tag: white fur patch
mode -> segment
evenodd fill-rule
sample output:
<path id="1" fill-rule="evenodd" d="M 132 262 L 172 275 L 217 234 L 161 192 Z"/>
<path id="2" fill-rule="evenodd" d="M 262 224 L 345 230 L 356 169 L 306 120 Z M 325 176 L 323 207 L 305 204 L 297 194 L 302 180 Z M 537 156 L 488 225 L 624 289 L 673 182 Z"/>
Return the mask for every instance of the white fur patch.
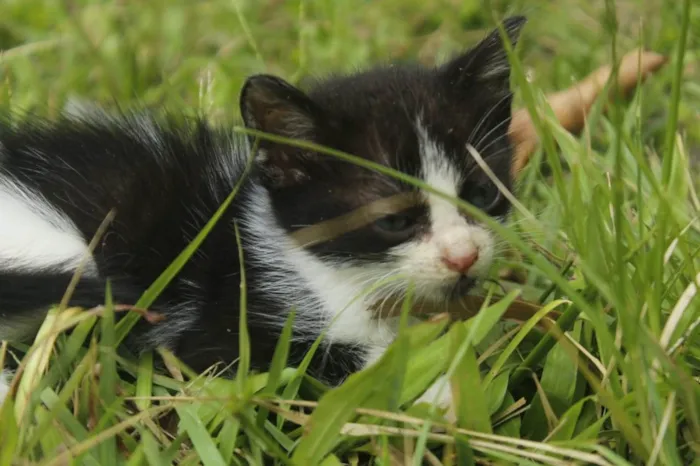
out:
<path id="1" fill-rule="evenodd" d="M 265 283 L 269 284 L 264 290 L 283 304 L 296 310 L 297 338 L 315 339 L 321 331 L 328 328 L 326 340 L 330 343 L 343 343 L 376 349 L 365 362 L 375 359 L 395 339 L 395 329 L 392 321 L 375 319 L 368 305 L 369 297 L 366 292 L 377 280 L 379 275 L 387 275 L 387 271 L 377 272 L 371 268 L 353 267 L 338 263 L 332 264 L 322 261 L 294 243 L 274 219 L 268 193 L 262 188 L 257 188 L 250 196 L 250 203 L 244 221 L 258 239 L 255 244 L 249 246 L 252 260 L 258 262 L 266 275 Z M 248 319 L 276 319 L 275 324 L 282 326 L 287 316 L 275 316 L 260 310 L 250 309 Z"/>
<path id="2" fill-rule="evenodd" d="M 0 265 L 3 269 L 18 272 L 30 272 L 44 270 L 74 272 L 89 252 L 87 244 L 70 219 L 58 212 L 47 200 L 21 185 L 6 178 L 0 178 Z M 36 330 L 37 324 L 45 317 L 45 310 L 36 310 L 28 309 L 18 315 L 9 318 L 0 310 L 0 340 L 21 340 Z M 84 271 L 85 275 L 96 274 L 97 269 L 92 257 L 88 257 Z"/>
<path id="3" fill-rule="evenodd" d="M 489 232 L 483 227 L 468 223 L 457 207 L 446 199 L 431 193 L 426 193 L 429 206 L 432 226 L 432 235 L 428 243 L 432 242 L 441 254 L 458 257 L 467 255 L 475 251 L 479 252 L 479 258 L 470 271 L 469 275 L 480 275 L 486 272 L 491 263 L 493 256 L 493 240 Z M 436 143 L 430 140 L 426 130 L 419 123 L 417 127 L 421 142 L 420 149 L 424 181 L 436 189 L 450 196 L 457 197 L 464 181 L 456 167 L 452 166 L 448 157 L 440 151 Z"/>
<path id="4" fill-rule="evenodd" d="M 445 286 L 457 280 L 461 274 L 448 268 L 443 261 L 443 257 L 460 258 L 478 251 L 478 259 L 466 274 L 470 276 L 482 276 L 490 269 L 494 253 L 494 241 L 491 234 L 484 227 L 467 222 L 453 203 L 435 194 L 424 192 L 429 209 L 431 225 L 431 233 L 423 238 L 418 238 L 394 248 L 390 252 L 396 259 L 396 269 L 415 284 L 417 294 L 422 297 L 439 299 L 444 299 Z M 423 180 L 437 190 L 449 196 L 456 197 L 464 181 L 458 168 L 452 165 L 449 159 L 429 136 L 425 128 L 418 122 L 416 126 L 419 138 Z"/>
<path id="5" fill-rule="evenodd" d="M 456 419 L 456 412 L 450 385 L 449 380 L 446 376 L 440 376 L 415 402 L 415 404 L 424 403 L 432 404 L 446 410 L 445 416 L 449 421 L 454 422 Z"/>
<path id="6" fill-rule="evenodd" d="M 88 252 L 87 243 L 71 221 L 57 210 L 45 199 L 27 188 L 7 178 L 0 178 L 0 262 L 5 269 L 27 271 L 48 269 L 66 271 L 74 271 Z M 91 259 L 84 272 L 90 273 L 95 271 L 95 264 Z"/>

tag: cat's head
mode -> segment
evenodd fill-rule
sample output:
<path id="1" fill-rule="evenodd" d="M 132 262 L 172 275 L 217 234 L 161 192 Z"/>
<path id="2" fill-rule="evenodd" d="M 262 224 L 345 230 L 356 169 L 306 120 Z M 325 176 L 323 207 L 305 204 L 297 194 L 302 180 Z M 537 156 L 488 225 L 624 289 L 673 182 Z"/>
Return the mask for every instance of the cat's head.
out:
<path id="1" fill-rule="evenodd" d="M 276 77 L 260 75 L 249 78 L 241 93 L 241 112 L 248 127 L 259 131 L 329 147 L 397 170 L 420 179 L 448 195 L 457 196 L 499 219 L 511 208 L 507 200 L 471 156 L 467 146 L 472 145 L 502 183 L 510 188 L 512 149 L 508 136 L 511 113 L 510 66 L 499 30 L 495 30 L 473 48 L 436 68 L 413 65 L 382 66 L 347 76 L 333 77 L 318 82 L 306 93 Z M 397 274 L 403 276 L 401 287 L 413 281 L 418 297 L 443 299 L 447 294 L 464 292 L 491 267 L 496 241 L 489 229 L 468 217 L 448 201 L 393 178 L 312 150 L 260 139 L 257 171 L 268 191 L 279 224 L 291 235 L 311 225 L 327 224 L 317 232 L 327 233 L 331 225 L 350 229 L 337 236 L 304 243 L 304 247 L 320 261 L 345 270 L 369 283 Z M 397 195 L 413 201 L 408 208 L 392 215 L 385 215 L 359 227 L 346 217 L 334 222 L 327 222 L 374 202 Z M 514 46 L 525 20 L 522 16 L 506 19 L 503 27 Z"/>

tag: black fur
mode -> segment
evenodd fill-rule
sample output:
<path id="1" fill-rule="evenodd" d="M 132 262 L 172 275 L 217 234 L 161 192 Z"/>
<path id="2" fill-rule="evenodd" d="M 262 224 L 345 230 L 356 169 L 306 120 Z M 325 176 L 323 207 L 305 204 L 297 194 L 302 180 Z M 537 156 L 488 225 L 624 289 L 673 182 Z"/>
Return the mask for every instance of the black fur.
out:
<path id="1" fill-rule="evenodd" d="M 190 242 L 241 179 L 250 141 L 227 130 L 213 129 L 205 121 L 164 122 L 134 114 L 109 117 L 66 118 L 52 122 L 31 118 L 17 126 L 0 127 L 0 180 L 6 178 L 39 193 L 76 225 L 88 242 L 111 209 L 117 214 L 94 253 L 99 277 L 83 277 L 70 304 L 91 307 L 103 303 L 105 279 L 112 281 L 115 302 L 131 305 Z M 418 116 L 432 138 L 440 141 L 446 154 L 469 177 L 461 195 L 468 200 L 492 197 L 495 189 L 473 163 L 464 145 L 469 141 L 477 147 L 500 179 L 510 187 L 510 147 L 507 136 L 511 100 L 507 63 L 497 31 L 474 49 L 435 69 L 411 65 L 382 66 L 352 75 L 321 80 L 306 93 L 271 75 L 250 77 L 241 93 L 241 113 L 247 127 L 288 137 L 301 138 L 362 157 L 419 177 L 420 161 L 415 121 Z M 139 324 L 130 343 L 139 351 L 161 343 L 171 347 L 182 360 L 199 371 L 217 362 L 230 363 L 238 357 L 239 258 L 233 226 L 255 202 L 261 187 L 269 193 L 276 221 L 287 233 L 341 215 L 374 200 L 414 188 L 375 173 L 315 152 L 262 140 L 260 159 L 239 195 L 194 256 L 151 308 L 167 315 L 161 325 Z M 239 222 L 246 265 L 253 369 L 267 369 L 285 316 L 295 301 L 283 302 L 269 292 L 264 262 L 253 254 L 260 241 L 244 222 Z M 43 269 L 4 269 L 0 263 L 0 317 L 5 319 L 59 302 L 72 274 Z M 382 259 L 382 253 L 398 241 L 369 225 L 309 249 L 316 256 L 358 263 Z M 322 344 L 310 373 L 333 384 L 361 367 L 369 349 L 359 344 Z M 292 345 L 290 364 L 299 363 L 318 334 L 304 334 L 303 329 Z M 512 17 L 504 25 L 514 42 L 525 19 Z M 409 215 L 424 224 L 425 206 L 417 206 Z M 501 215 L 509 209 L 505 200 L 493 206 L 493 215 Z M 307 299 L 314 299 L 311 290 L 306 290 Z"/>

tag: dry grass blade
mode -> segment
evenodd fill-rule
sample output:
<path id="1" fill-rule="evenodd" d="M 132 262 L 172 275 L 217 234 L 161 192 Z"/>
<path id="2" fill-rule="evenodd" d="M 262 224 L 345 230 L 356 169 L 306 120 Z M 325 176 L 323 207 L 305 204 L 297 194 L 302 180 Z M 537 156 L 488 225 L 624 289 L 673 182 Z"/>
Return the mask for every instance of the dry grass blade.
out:
<path id="1" fill-rule="evenodd" d="M 80 308 L 69 308 L 62 312 L 55 308 L 49 312 L 42 326 L 38 332 L 35 341 L 34 352 L 28 355 L 26 361 L 21 369 L 21 377 L 17 391 L 15 403 L 15 415 L 17 419 L 22 419 L 29 402 L 31 396 L 35 391 L 42 378 L 42 376 L 48 365 L 57 338 L 59 333 L 54 331 L 54 326 L 59 327 L 63 324 L 82 312 Z"/>
<path id="2" fill-rule="evenodd" d="M 403 414 L 364 408 L 356 408 L 355 414 L 376 417 L 384 420 L 422 427 L 428 423 L 432 428 L 431 439 L 450 443 L 454 442 L 453 433 L 465 435 L 473 446 L 480 449 L 494 445 L 498 447 L 509 448 L 511 452 L 522 452 L 527 448 L 603 466 L 610 464 L 597 455 L 569 448 L 555 446 L 549 444 L 510 437 L 457 428 L 452 425 L 442 424 Z M 308 408 L 314 408 L 319 404 L 315 402 L 296 400 L 260 399 L 252 398 L 253 402 L 266 407 L 271 411 L 300 426 L 304 426 L 310 417 L 309 415 L 288 410 L 280 406 L 284 405 Z M 389 435 L 391 431 L 373 430 L 383 428 L 382 426 L 348 423 L 341 431 L 345 435 L 357 436 L 372 435 Z M 405 434 L 409 436 L 420 436 L 421 432 L 417 430 L 405 429 Z M 394 433 L 404 432 L 400 430 Z"/>
<path id="3" fill-rule="evenodd" d="M 670 343 L 671 338 L 681 318 L 693 299 L 697 292 L 697 283 L 700 283 L 700 274 L 698 274 L 695 279 L 695 283 L 690 283 L 686 288 L 674 306 L 667 321 L 660 338 L 659 342 L 662 348 L 667 348 Z"/>
<path id="4" fill-rule="evenodd" d="M 330 240 L 348 232 L 358 229 L 371 223 L 386 215 L 394 214 L 418 204 L 420 200 L 414 192 L 406 192 L 385 198 L 381 198 L 348 213 L 295 231 L 291 236 L 300 247 L 307 247 Z"/>
<path id="5" fill-rule="evenodd" d="M 499 414 L 493 417 L 493 421 L 494 425 L 501 424 L 505 422 L 527 410 L 527 402 L 523 397 L 515 402 Z"/>
<path id="6" fill-rule="evenodd" d="M 413 438 L 418 438 L 424 434 L 419 430 L 368 424 L 346 423 L 341 430 L 342 435 L 361 437 L 371 436 L 390 435 Z M 484 451 L 494 451 L 513 454 L 528 459 L 540 461 L 545 464 L 560 465 L 564 466 L 570 464 L 568 461 L 546 455 L 538 452 L 521 449 L 487 441 L 470 439 L 469 442 L 472 447 Z M 451 435 L 436 433 L 429 433 L 427 438 L 447 444 L 455 444 L 455 438 Z M 591 464 L 604 465 L 609 464 L 592 454 L 587 454 L 588 460 Z"/>
<path id="7" fill-rule="evenodd" d="M 653 466 L 656 462 L 661 450 L 664 437 L 666 436 L 675 405 L 676 393 L 672 392 L 668 398 L 666 408 L 665 408 L 659 431 L 654 442 L 654 447 L 651 453 L 648 463 L 649 466 Z"/>

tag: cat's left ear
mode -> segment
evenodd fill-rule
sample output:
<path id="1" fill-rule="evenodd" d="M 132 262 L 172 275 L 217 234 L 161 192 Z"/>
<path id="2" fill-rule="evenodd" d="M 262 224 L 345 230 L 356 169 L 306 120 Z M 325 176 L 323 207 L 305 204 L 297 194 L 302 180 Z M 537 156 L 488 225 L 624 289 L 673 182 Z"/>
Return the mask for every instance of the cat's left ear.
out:
<path id="1" fill-rule="evenodd" d="M 240 100 L 240 109 L 245 125 L 251 129 L 291 139 L 312 139 L 319 123 L 320 119 L 319 111 L 309 97 L 299 89 L 280 78 L 269 75 L 256 75 L 248 78 L 241 91 Z"/>
<path id="2" fill-rule="evenodd" d="M 240 110 L 246 127 L 269 135 L 278 136 L 291 140 L 315 142 L 326 127 L 327 121 L 322 111 L 304 92 L 280 78 L 268 75 L 256 75 L 249 78 L 244 85 L 240 97 Z M 300 184 L 310 178 L 310 169 L 317 161 L 315 153 L 284 142 L 276 142 L 261 136 L 258 140 L 260 152 L 256 162 L 262 170 L 263 180 L 271 187 L 286 187 Z"/>
<path id="3" fill-rule="evenodd" d="M 454 89 L 468 91 L 486 87 L 490 92 L 504 95 L 510 92 L 510 76 L 511 68 L 500 30 L 496 28 L 488 36 L 473 48 L 442 66 L 440 72 L 447 81 L 448 85 Z M 514 16 L 503 21 L 502 26 L 513 48 L 517 44 L 521 31 L 527 20 L 524 16 Z"/>

